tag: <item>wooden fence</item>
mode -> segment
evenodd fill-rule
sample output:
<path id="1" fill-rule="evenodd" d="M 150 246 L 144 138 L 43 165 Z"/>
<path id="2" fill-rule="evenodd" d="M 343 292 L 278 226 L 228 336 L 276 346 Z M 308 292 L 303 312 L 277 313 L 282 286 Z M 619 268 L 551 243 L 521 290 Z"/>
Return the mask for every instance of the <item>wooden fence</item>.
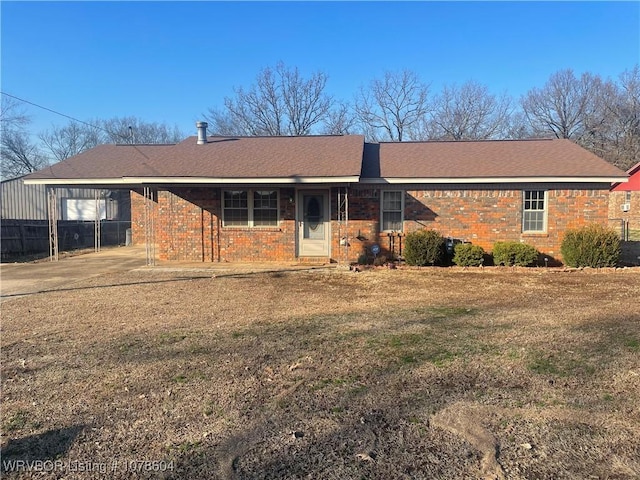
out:
<path id="1" fill-rule="evenodd" d="M 26 255 L 49 252 L 49 237 L 48 220 L 2 220 L 0 226 L 0 252 L 2 259 L 6 259 Z M 66 251 L 84 248 L 90 248 L 94 246 L 95 230 L 95 224 L 91 221 L 61 221 L 57 222 L 59 245 L 59 251 Z M 101 225 L 101 245 L 105 246 L 116 245 L 124 245 L 126 241 L 126 231 L 132 226 L 130 221 L 112 221 L 102 220 Z"/>

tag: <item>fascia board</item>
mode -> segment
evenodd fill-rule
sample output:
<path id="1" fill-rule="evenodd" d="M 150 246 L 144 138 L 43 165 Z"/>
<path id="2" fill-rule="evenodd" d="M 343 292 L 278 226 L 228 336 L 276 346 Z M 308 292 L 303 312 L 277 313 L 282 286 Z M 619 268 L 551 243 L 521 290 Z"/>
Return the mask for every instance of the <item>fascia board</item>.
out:
<path id="1" fill-rule="evenodd" d="M 315 184 L 338 183 L 357 183 L 359 180 L 359 176 L 344 176 L 340 177 L 284 177 L 262 178 L 222 178 L 200 177 L 129 177 L 98 179 L 64 179 L 60 178 L 52 179 L 43 178 L 24 180 L 24 183 L 28 185 L 100 185 L 142 185 L 146 184 L 161 185 L 172 185 L 179 184 L 183 185 L 194 184 L 202 185 L 211 184 L 249 184 L 253 185 L 260 184 L 268 185 L 273 184 Z"/>
<path id="2" fill-rule="evenodd" d="M 361 178 L 359 183 L 370 184 L 485 184 L 508 183 L 601 183 L 624 182 L 628 181 L 628 177 L 483 177 L 445 178 L 441 177 L 437 178 L 430 177 L 422 178 L 384 177 L 379 178 Z"/>
<path id="3" fill-rule="evenodd" d="M 38 178 L 36 179 L 27 179 L 23 180 L 24 184 L 29 185 L 121 185 L 125 183 L 122 178 L 88 179 L 68 179 L 54 178 L 56 179 L 48 178 Z"/>

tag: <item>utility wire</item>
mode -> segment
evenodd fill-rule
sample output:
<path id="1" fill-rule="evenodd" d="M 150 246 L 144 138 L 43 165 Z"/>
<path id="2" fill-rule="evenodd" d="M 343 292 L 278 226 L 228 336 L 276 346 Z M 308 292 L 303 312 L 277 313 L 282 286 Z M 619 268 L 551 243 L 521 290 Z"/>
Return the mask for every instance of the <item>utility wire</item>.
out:
<path id="1" fill-rule="evenodd" d="M 32 102 L 10 94 L 2 91 L 0 91 L 0 94 L 5 95 L 12 98 L 50 112 L 64 117 L 77 122 L 81 123 L 90 127 L 95 128 L 101 130 L 105 132 L 111 136 L 116 135 L 121 138 L 125 140 L 129 140 L 133 137 L 127 137 L 117 132 L 111 131 L 103 127 L 96 125 L 94 125 L 76 118 Z M 131 127 L 128 128 L 131 130 Z"/>
<path id="2" fill-rule="evenodd" d="M 86 122 L 70 116 L 51 109 L 35 103 L 4 92 L 0 91 L 0 94 L 7 96 L 36 107 L 50 112 L 67 118 L 80 123 L 84 124 L 93 128 L 97 128 L 106 132 L 111 133 L 102 127 L 90 124 Z"/>
<path id="3" fill-rule="evenodd" d="M 105 132 L 110 135 L 116 135 L 124 139 L 128 139 L 125 136 L 116 132 L 112 132 L 100 126 L 94 125 L 62 113 L 32 102 L 10 94 L 2 91 L 0 91 L 0 94 L 5 95 L 12 98 L 50 112 L 64 117 L 69 119 L 83 124 L 93 128 L 99 129 Z M 148 159 L 150 158 L 138 148 L 138 146 L 132 143 L 131 145 L 143 156 Z"/>

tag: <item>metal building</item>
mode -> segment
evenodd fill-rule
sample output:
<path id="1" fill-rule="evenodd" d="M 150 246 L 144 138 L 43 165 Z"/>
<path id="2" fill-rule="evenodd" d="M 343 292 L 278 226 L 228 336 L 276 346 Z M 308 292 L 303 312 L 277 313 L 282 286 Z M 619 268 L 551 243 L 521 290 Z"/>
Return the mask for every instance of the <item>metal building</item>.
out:
<path id="1" fill-rule="evenodd" d="M 48 220 L 46 185 L 25 185 L 21 177 L 0 182 L 0 218 L 16 220 Z M 91 188 L 72 188 L 56 187 L 56 196 L 58 200 L 57 210 L 59 214 L 58 220 L 93 220 L 95 216 L 95 198 L 96 190 Z M 129 190 L 99 190 L 101 219 L 111 221 L 130 221 L 131 217 Z"/>
<path id="2" fill-rule="evenodd" d="M 49 249 L 50 225 L 52 221 L 57 225 L 57 233 L 60 240 L 60 248 L 65 250 L 89 247 L 93 245 L 115 245 L 125 243 L 126 231 L 130 227 L 131 211 L 129 189 L 115 189 L 111 190 L 76 187 L 54 187 L 55 208 L 49 208 L 47 185 L 25 185 L 22 177 L 0 181 L 0 246 L 3 259 L 18 255 L 45 252 Z M 54 219 L 49 219 L 49 211 L 57 212 Z M 96 218 L 100 218 L 99 228 L 95 227 Z"/>

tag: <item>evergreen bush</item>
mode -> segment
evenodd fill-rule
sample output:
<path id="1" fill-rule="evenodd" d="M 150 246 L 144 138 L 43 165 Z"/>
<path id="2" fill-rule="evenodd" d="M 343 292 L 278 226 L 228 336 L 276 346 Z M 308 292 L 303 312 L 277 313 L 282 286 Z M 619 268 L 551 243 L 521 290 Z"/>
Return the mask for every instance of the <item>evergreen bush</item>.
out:
<path id="1" fill-rule="evenodd" d="M 370 262 L 366 254 L 365 253 L 361 253 L 363 254 L 360 254 L 357 260 L 357 264 L 360 265 L 366 265 L 370 263 Z"/>
<path id="2" fill-rule="evenodd" d="M 581 228 L 568 230 L 563 239 L 561 246 L 561 251 L 564 263 L 569 266 L 574 267 L 612 267 L 617 265 L 620 257 L 620 239 L 618 233 L 614 230 L 598 224 L 591 224 Z"/>
<path id="3" fill-rule="evenodd" d="M 404 257 L 407 264 L 418 266 L 441 264 L 445 257 L 445 239 L 439 233 L 434 230 L 420 230 L 414 232 L 408 233 L 405 238 Z"/>
<path id="4" fill-rule="evenodd" d="M 515 242 L 496 242 L 493 247 L 493 252 L 492 252 L 495 265 L 515 266 L 528 266 L 536 262 L 538 255 L 538 251 L 532 246 L 525 243 Z"/>
<path id="5" fill-rule="evenodd" d="M 456 265 L 465 267 L 472 266 L 479 266 L 483 264 L 483 260 L 485 253 L 484 249 L 480 246 L 466 243 L 455 244 L 454 251 L 453 261 Z"/>

